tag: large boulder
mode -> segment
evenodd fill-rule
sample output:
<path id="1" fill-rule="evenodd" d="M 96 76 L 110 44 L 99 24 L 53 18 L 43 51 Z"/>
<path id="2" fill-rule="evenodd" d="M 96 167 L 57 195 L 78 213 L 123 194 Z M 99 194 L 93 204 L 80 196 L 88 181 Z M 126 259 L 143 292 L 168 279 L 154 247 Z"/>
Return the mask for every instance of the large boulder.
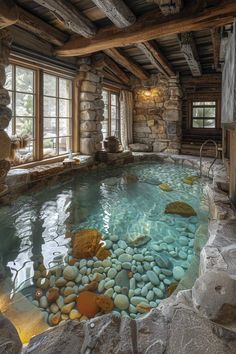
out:
<path id="1" fill-rule="evenodd" d="M 236 279 L 231 278 L 229 274 L 225 272 L 221 271 L 209 271 L 200 276 L 196 281 L 192 290 L 193 304 L 196 310 L 202 315 L 216 322 L 224 324 L 228 324 L 234 322 L 236 323 Z"/>
<path id="2" fill-rule="evenodd" d="M 196 214 L 195 210 L 188 204 L 184 202 L 180 201 L 176 201 L 168 204 L 165 209 L 165 213 L 170 214 L 176 214 L 185 217 L 195 216 Z"/>
<path id="3" fill-rule="evenodd" d="M 22 344 L 19 337 L 17 332 L 14 326 L 11 322 L 10 320 L 9 320 L 1 314 L 0 315 L 0 353 L 3 354 L 17 354 L 21 352 Z"/>

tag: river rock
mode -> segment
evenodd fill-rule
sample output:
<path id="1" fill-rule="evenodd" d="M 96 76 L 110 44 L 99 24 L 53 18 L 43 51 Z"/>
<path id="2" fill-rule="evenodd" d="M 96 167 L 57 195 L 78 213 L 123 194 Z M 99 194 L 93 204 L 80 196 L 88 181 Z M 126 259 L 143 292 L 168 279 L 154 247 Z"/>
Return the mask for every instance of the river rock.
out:
<path id="1" fill-rule="evenodd" d="M 108 281 L 105 283 L 105 288 L 107 289 L 112 288 L 115 284 L 115 280 L 112 279 Z"/>
<path id="2" fill-rule="evenodd" d="M 69 280 L 74 280 L 77 276 L 79 271 L 78 270 L 75 266 L 66 266 L 63 271 L 63 275 L 64 279 Z"/>
<path id="3" fill-rule="evenodd" d="M 135 296 L 130 299 L 132 300 L 130 300 L 133 305 L 136 306 L 141 303 L 143 303 L 141 302 L 147 303 L 147 302 L 146 298 L 139 296 Z"/>
<path id="4" fill-rule="evenodd" d="M 56 286 L 58 287 L 62 287 L 68 282 L 63 278 L 61 277 L 57 279 L 55 283 Z"/>
<path id="5" fill-rule="evenodd" d="M 124 310 L 128 308 L 129 306 L 129 300 L 127 296 L 125 295 L 119 294 L 115 297 L 114 302 L 115 306 L 119 308 L 120 310 Z"/>
<path id="6" fill-rule="evenodd" d="M 121 249 L 125 250 L 127 248 L 127 244 L 124 240 L 120 240 L 118 241 L 118 245 Z"/>
<path id="7" fill-rule="evenodd" d="M 40 307 L 46 309 L 48 306 L 48 301 L 46 296 L 42 296 L 39 301 Z"/>
<path id="8" fill-rule="evenodd" d="M 115 278 L 116 274 L 117 274 L 117 270 L 114 268 L 110 268 L 107 274 L 108 278 L 112 279 Z"/>
<path id="9" fill-rule="evenodd" d="M 175 266 L 173 269 L 173 275 L 174 279 L 178 281 L 182 279 L 184 275 L 185 271 L 184 270 L 181 266 Z"/>
<path id="10" fill-rule="evenodd" d="M 150 270 L 148 270 L 146 274 L 148 278 L 152 284 L 158 286 L 160 283 L 159 279 L 155 272 Z"/>
<path id="11" fill-rule="evenodd" d="M 118 272 L 115 278 L 115 281 L 116 285 L 120 286 L 122 288 L 124 287 L 129 288 L 129 281 L 128 272 L 126 270 L 122 270 Z"/>
<path id="12" fill-rule="evenodd" d="M 188 238 L 184 236 L 180 236 L 178 240 L 179 244 L 183 246 L 187 246 L 188 244 Z"/>
<path id="13" fill-rule="evenodd" d="M 133 257 L 134 260 L 141 262 L 144 260 L 144 256 L 141 254 L 134 254 Z"/>
<path id="14" fill-rule="evenodd" d="M 74 309 L 73 308 L 69 314 L 69 317 L 71 320 L 80 319 L 82 315 L 80 314 L 78 310 Z"/>
<path id="15" fill-rule="evenodd" d="M 165 240 L 163 241 L 169 244 L 174 243 L 172 242 L 176 242 L 175 241 L 174 237 L 170 236 L 166 236 L 166 238 L 165 236 L 163 240 Z"/>
<path id="16" fill-rule="evenodd" d="M 172 202 L 167 205 L 165 209 L 165 213 L 170 214 L 176 214 L 184 217 L 188 217 L 197 215 L 194 209 L 188 204 L 184 202 L 180 201 L 175 201 L 177 202 Z"/>
<path id="17" fill-rule="evenodd" d="M 129 262 L 123 262 L 122 264 L 122 268 L 127 269 L 125 270 L 130 270 L 131 268 L 131 263 Z"/>
<path id="18" fill-rule="evenodd" d="M 65 314 L 69 314 L 75 305 L 75 302 L 74 302 L 67 304 L 62 307 L 61 312 Z"/>
<path id="19" fill-rule="evenodd" d="M 132 256 L 128 254 L 124 253 L 122 254 L 118 257 L 118 261 L 122 263 L 127 262 L 131 262 L 132 260 Z"/>
<path id="20" fill-rule="evenodd" d="M 75 300 L 77 296 L 76 294 L 71 294 L 67 296 L 64 298 L 64 303 L 67 304 L 72 302 L 75 301 Z"/>
<path id="21" fill-rule="evenodd" d="M 139 235 L 133 234 L 135 235 L 129 235 L 127 239 L 127 244 L 128 242 L 129 246 L 134 247 L 139 247 L 146 244 L 147 243 L 151 240 L 151 237 L 147 235 Z"/>

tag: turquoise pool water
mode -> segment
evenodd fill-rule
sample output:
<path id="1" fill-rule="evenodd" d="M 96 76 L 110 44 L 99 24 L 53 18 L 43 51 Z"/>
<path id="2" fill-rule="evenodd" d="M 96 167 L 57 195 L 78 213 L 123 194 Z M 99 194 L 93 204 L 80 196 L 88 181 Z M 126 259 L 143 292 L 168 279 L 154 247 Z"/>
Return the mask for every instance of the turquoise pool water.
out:
<path id="1" fill-rule="evenodd" d="M 1 276 L 10 278 L 13 292 L 21 290 L 33 302 L 35 287 L 33 279 L 35 269 L 40 261 L 47 269 L 56 266 L 62 270 L 71 258 L 70 238 L 66 237 L 70 232 L 88 228 L 100 230 L 112 256 L 102 262 L 94 259 L 80 261 L 77 265 L 78 271 L 77 277 L 74 281 L 75 292 L 79 293 L 80 289 L 93 280 L 98 271 L 101 275 L 98 291 L 115 299 L 117 295 L 125 295 L 119 299 L 128 302 L 128 306 L 116 306 L 114 310 L 135 318 L 139 313 L 136 307 L 140 302 L 152 307 L 158 306 L 161 299 L 167 296 L 169 286 L 182 278 L 184 272 L 190 265 L 194 252 L 193 248 L 195 233 L 201 224 L 207 224 L 207 209 L 203 200 L 203 188 L 206 182 L 200 178 L 191 186 L 182 182 L 184 177 L 196 175 L 196 170 L 171 164 L 149 163 L 141 163 L 104 171 L 86 173 L 74 176 L 67 182 L 48 187 L 41 191 L 27 194 L 19 198 L 12 205 L 0 207 L 0 236 Z M 197 215 L 188 218 L 164 213 L 166 205 L 174 201 L 184 201 L 195 209 Z M 171 192 L 162 191 L 159 187 L 159 183 L 167 183 L 173 188 Z M 146 240 L 141 246 L 135 246 L 131 241 L 142 236 Z M 46 318 L 51 311 L 46 305 L 42 307 Z M 40 301 L 34 301 L 35 305 L 40 307 Z M 62 319 L 70 318 L 66 314 Z M 56 277 L 55 272 L 54 277 L 54 286 Z M 120 305 L 118 300 L 114 303 Z"/>

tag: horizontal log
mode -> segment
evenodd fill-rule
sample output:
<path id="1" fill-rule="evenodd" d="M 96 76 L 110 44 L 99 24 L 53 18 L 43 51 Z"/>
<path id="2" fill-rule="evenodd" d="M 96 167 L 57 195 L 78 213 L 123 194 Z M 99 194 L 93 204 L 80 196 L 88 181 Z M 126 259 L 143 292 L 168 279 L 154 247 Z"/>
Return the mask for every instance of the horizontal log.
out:
<path id="1" fill-rule="evenodd" d="M 0 29 L 2 29 L 4 28 L 12 25 L 15 24 L 18 18 L 18 14 L 17 7 L 14 1 L 10 0 L 0 0 Z"/>
<path id="2" fill-rule="evenodd" d="M 111 58 L 104 54 L 98 59 L 94 61 L 96 67 L 97 66 L 107 68 L 122 82 L 126 84 L 128 84 L 130 80 L 129 78 L 124 72 Z"/>
<path id="3" fill-rule="evenodd" d="M 135 15 L 133 13 L 128 7 L 122 0 L 92 0 L 98 8 L 102 10 L 106 15 L 118 28 L 122 28 L 127 27 L 135 23 L 136 19 Z"/>
<path id="4" fill-rule="evenodd" d="M 221 0 L 218 5 L 213 8 L 208 8 L 193 12 L 192 7 L 195 3 L 191 0 L 183 9 L 180 14 L 169 17 L 161 16 L 159 12 L 152 11 L 152 12 L 138 18 L 135 24 L 127 29 L 119 29 L 113 26 L 98 30 L 97 35 L 92 39 L 86 39 L 81 37 L 75 36 L 61 48 L 56 51 L 57 54 L 63 56 L 81 56 L 93 53 L 101 50 L 105 50 L 110 48 L 126 46 L 134 43 L 138 43 L 155 39 L 161 38 L 164 36 L 174 35 L 183 32 L 194 31 L 208 29 L 218 26 L 224 25 L 233 22 L 234 16 L 236 16 L 236 1 L 232 0 Z"/>
<path id="5" fill-rule="evenodd" d="M 141 80 L 147 80 L 149 77 L 147 73 L 137 64 L 133 62 L 130 58 L 126 57 L 122 52 L 115 48 L 111 49 L 109 49 L 104 52 L 116 62 L 120 65 L 127 69 L 129 71 L 135 76 Z"/>
<path id="6" fill-rule="evenodd" d="M 76 33 L 88 38 L 95 36 L 96 32 L 96 28 L 92 22 L 87 18 L 80 13 L 77 8 L 68 1 L 64 0 L 35 0 L 38 4 L 52 11 L 57 18 L 64 23 L 65 27 Z"/>
<path id="7" fill-rule="evenodd" d="M 68 36 L 34 15 L 20 7 L 18 7 L 19 17 L 17 21 L 17 25 L 28 31 L 33 33 L 44 40 L 57 46 L 61 46 L 68 40 Z"/>

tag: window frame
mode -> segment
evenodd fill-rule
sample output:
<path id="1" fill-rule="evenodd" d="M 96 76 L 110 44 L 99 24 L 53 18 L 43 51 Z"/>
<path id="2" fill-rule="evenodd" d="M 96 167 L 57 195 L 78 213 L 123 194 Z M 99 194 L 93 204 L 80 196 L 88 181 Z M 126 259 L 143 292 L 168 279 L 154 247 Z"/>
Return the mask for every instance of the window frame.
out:
<path id="1" fill-rule="evenodd" d="M 111 110 L 113 106 L 117 107 L 118 115 L 118 119 L 116 119 L 119 123 L 119 131 L 118 138 L 120 141 L 121 135 L 121 130 L 120 111 L 120 102 L 119 98 L 120 94 L 120 90 L 113 88 L 112 88 L 108 86 L 104 86 L 102 89 L 102 92 L 105 91 L 108 93 L 108 136 L 111 136 L 111 124 L 112 120 L 111 115 Z M 111 96 L 112 94 L 117 96 L 117 105 L 112 105 L 111 102 Z M 104 101 L 104 106 L 106 105 Z M 104 141 L 104 136 L 103 139 Z"/>
<path id="2" fill-rule="evenodd" d="M 189 101 L 188 105 L 188 128 L 190 132 L 195 133 L 193 132 L 200 134 L 206 134 L 210 133 L 214 134 L 221 129 L 220 122 L 220 118 L 221 106 L 220 97 L 217 95 L 212 94 L 212 96 L 208 95 L 194 95 L 190 98 L 187 100 Z M 194 120 L 193 114 L 194 102 L 215 102 L 216 113 L 215 118 L 205 118 L 208 119 L 215 119 L 215 127 L 209 128 L 199 127 L 193 127 L 193 118 Z M 203 106 L 206 107 L 208 106 Z"/>
<path id="3" fill-rule="evenodd" d="M 44 95 L 43 86 L 43 75 L 46 74 L 56 76 L 59 78 L 64 79 L 71 80 L 72 84 L 71 111 L 72 121 L 71 143 L 72 153 L 79 153 L 79 130 L 75 129 L 78 125 L 79 115 L 77 110 L 78 106 L 79 89 L 77 83 L 76 72 L 71 71 L 55 65 L 55 66 L 41 62 L 35 62 L 33 65 L 31 60 L 27 58 L 15 57 L 14 55 L 10 57 L 9 64 L 14 66 L 14 72 L 16 66 L 35 71 L 34 80 L 34 87 L 35 91 L 34 96 L 35 102 L 34 113 L 35 117 L 34 136 L 34 153 L 33 160 L 24 164 L 18 164 L 11 167 L 13 168 L 28 167 L 55 161 L 61 161 L 69 154 L 67 153 L 48 158 L 44 158 L 43 153 L 43 121 L 44 117 L 43 106 L 43 99 Z"/>

